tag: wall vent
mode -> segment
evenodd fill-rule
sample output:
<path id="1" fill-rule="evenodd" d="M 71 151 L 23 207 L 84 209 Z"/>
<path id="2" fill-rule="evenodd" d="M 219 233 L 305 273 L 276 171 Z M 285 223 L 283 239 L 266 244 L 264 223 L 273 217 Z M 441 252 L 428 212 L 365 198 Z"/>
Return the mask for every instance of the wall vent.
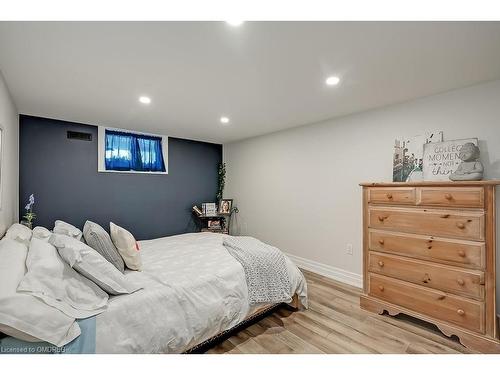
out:
<path id="1" fill-rule="evenodd" d="M 71 131 L 67 131 L 67 138 L 69 139 L 73 139 L 85 141 L 91 141 L 92 139 L 92 134 L 88 133 L 79 132 Z"/>

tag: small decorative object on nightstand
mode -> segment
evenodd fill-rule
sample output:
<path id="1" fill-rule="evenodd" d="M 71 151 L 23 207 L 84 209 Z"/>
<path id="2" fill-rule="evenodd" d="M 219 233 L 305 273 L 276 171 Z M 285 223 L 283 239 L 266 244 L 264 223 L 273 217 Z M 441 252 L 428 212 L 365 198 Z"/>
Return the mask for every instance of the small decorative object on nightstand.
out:
<path id="1" fill-rule="evenodd" d="M 34 194 L 29 195 L 29 201 L 27 205 L 25 207 L 26 213 L 23 217 L 24 220 L 21 221 L 21 224 L 26 226 L 31 229 L 32 229 L 32 225 L 33 221 L 36 217 L 36 215 L 33 211 L 33 206 L 35 202 Z"/>
<path id="2" fill-rule="evenodd" d="M 233 203 L 233 199 L 221 199 L 219 203 L 218 209 L 218 213 L 221 214 L 230 214 L 232 210 Z"/>
<path id="3" fill-rule="evenodd" d="M 206 216 L 211 216 L 216 215 L 217 211 L 217 208 L 216 203 L 202 203 L 202 214 Z"/>

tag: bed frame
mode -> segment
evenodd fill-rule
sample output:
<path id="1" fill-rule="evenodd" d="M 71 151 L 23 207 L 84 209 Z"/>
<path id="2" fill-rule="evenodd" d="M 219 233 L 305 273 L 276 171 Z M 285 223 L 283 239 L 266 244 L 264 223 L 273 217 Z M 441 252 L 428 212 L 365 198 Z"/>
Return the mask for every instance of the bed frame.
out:
<path id="1" fill-rule="evenodd" d="M 221 332 L 201 343 L 194 346 L 183 353 L 184 354 L 200 354 L 204 353 L 211 348 L 224 341 L 236 333 L 246 328 L 255 323 L 276 310 L 281 306 L 285 306 L 294 310 L 299 310 L 300 304 L 297 294 L 294 294 L 291 303 L 282 303 L 267 305 L 257 309 L 254 313 L 250 314 L 247 318 L 230 329 Z"/>

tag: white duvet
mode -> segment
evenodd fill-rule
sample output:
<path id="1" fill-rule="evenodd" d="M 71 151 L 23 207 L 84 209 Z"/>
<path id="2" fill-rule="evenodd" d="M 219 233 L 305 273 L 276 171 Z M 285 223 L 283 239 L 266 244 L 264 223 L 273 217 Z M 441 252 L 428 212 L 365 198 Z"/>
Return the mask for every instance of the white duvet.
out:
<path id="1" fill-rule="evenodd" d="M 96 327 L 96 353 L 180 353 L 243 321 L 253 311 L 248 302 L 248 292 L 243 267 L 227 251 L 223 245 L 223 235 L 208 233 L 193 233 L 144 241 L 140 241 L 140 245 L 143 268 L 142 272 L 129 271 L 126 277 L 139 283 L 145 288 L 132 294 L 111 297 L 106 311 L 97 316 Z M 303 275 L 287 257 L 287 267 L 291 282 L 290 295 L 297 294 L 303 306 L 307 306 L 307 286 Z"/>

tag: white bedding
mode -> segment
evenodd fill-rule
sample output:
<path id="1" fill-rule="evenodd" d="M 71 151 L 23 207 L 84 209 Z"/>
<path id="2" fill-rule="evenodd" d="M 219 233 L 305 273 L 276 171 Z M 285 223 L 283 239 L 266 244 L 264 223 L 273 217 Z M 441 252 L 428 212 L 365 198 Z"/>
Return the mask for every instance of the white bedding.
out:
<path id="1" fill-rule="evenodd" d="M 96 353 L 180 353 L 206 340 L 220 332 L 233 327 L 247 317 L 253 311 L 248 303 L 248 294 L 243 267 L 227 251 L 222 245 L 223 235 L 208 233 L 193 233 L 139 242 L 143 266 L 143 272 L 128 271 L 127 278 L 140 283 L 145 288 L 130 295 L 116 296 L 110 297 L 108 309 L 97 317 L 96 326 Z M 307 286 L 303 275 L 287 257 L 287 267 L 291 282 L 290 295 L 297 294 L 302 305 L 307 307 Z"/>

